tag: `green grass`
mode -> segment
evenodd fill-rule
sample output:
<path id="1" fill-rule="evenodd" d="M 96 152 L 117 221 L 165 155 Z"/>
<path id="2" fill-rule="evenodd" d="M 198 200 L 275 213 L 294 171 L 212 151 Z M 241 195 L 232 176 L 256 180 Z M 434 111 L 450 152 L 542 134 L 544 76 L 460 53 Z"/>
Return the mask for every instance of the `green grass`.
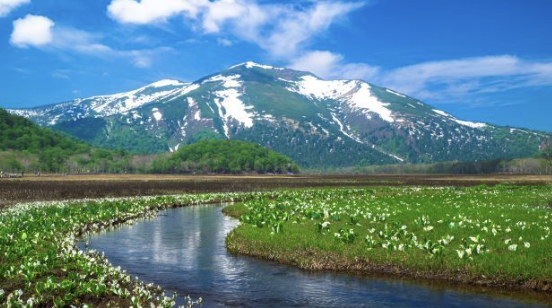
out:
<path id="1" fill-rule="evenodd" d="M 123 223 L 131 223 L 137 219 L 155 216 L 159 210 L 171 207 L 214 202 L 228 202 L 255 197 L 253 193 L 225 193 L 119 199 L 108 199 L 95 201 L 35 203 L 16 206 L 0 211 L 0 307 L 67 307 L 71 306 L 86 307 L 151 307 L 174 307 L 174 298 L 165 296 L 161 288 L 135 280 L 122 270 L 112 267 L 106 258 L 95 252 L 82 252 L 76 247 L 77 239 L 87 233 L 96 232 Z"/>
<path id="2" fill-rule="evenodd" d="M 269 259 L 309 269 L 329 269 L 351 271 L 387 273 L 452 281 L 517 288 L 549 290 L 552 283 L 552 240 L 549 235 L 552 224 L 552 211 L 549 205 L 552 199 L 552 187 L 514 187 L 498 186 L 493 188 L 486 187 L 464 188 L 399 188 L 343 189 L 288 191 L 274 198 L 262 198 L 248 201 L 240 206 L 232 206 L 228 212 L 234 215 L 240 215 L 241 225 L 228 236 L 227 245 L 230 251 Z"/>
<path id="3" fill-rule="evenodd" d="M 75 245 L 81 236 L 142 218 L 155 216 L 159 210 L 171 207 L 214 202 L 246 201 L 225 208 L 227 214 L 240 217 L 242 224 L 227 237 L 227 245 L 231 251 L 274 260 L 312 269 L 329 269 L 394 273 L 420 277 L 434 277 L 458 281 L 547 290 L 552 283 L 552 273 L 550 228 L 552 224 L 552 187 L 514 187 L 498 186 L 467 188 L 399 188 L 288 190 L 259 193 L 228 193 L 44 203 L 23 204 L 0 211 L 0 307 L 50 307 L 87 306 L 114 307 L 145 306 L 172 307 L 175 298 L 165 297 L 162 289 L 133 279 L 122 270 L 112 267 L 106 258 L 96 252 L 80 252 Z"/>

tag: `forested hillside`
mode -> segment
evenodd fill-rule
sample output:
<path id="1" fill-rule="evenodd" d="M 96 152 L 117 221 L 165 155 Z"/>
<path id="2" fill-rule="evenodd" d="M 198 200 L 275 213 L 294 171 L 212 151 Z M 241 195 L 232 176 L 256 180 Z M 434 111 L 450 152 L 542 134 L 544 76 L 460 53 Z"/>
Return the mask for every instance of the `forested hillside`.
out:
<path id="1" fill-rule="evenodd" d="M 298 172 L 298 168 L 292 160 L 285 156 L 252 143 L 240 141 L 222 140 L 203 140 L 191 145 L 185 146 L 174 153 L 160 158 L 154 161 L 152 168 L 154 172 L 163 173 L 231 173 L 235 174 L 240 173 L 294 173 Z"/>
<path id="2" fill-rule="evenodd" d="M 74 138 L 46 128 L 41 128 L 25 118 L 13 115 L 0 108 L 0 170 L 6 172 L 19 172 L 23 171 L 34 172 L 91 172 L 106 171 L 117 172 L 129 167 L 129 157 L 123 152 L 114 152 L 102 149 L 94 148 L 89 145 Z"/>
<path id="3" fill-rule="evenodd" d="M 12 115 L 0 108 L 0 150 L 14 150 L 25 151 L 31 153 L 38 153 L 44 151 L 57 151 L 70 154 L 79 153 L 88 151 L 90 147 L 84 143 L 76 141 L 51 130 L 38 127 L 34 123 L 22 117 Z"/>

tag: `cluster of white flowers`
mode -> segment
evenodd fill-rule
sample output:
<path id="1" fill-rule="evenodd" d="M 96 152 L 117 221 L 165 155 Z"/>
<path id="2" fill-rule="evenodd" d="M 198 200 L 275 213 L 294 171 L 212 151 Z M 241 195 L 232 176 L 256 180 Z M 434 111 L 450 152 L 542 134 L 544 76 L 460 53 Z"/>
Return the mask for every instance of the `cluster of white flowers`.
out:
<path id="1" fill-rule="evenodd" d="M 0 287 L 2 281 L 15 280 L 25 281 L 25 287 L 8 293 L 0 289 L 0 303 L 5 302 L 8 307 L 32 307 L 45 305 L 45 295 L 54 294 L 64 294 L 53 298 L 53 306 L 69 306 L 80 296 L 89 295 L 101 298 L 108 294 L 115 295 L 122 300 L 131 299 L 134 307 L 174 307 L 177 294 L 166 296 L 160 287 L 134 280 L 124 271 L 111 265 L 103 254 L 92 251 L 82 252 L 76 245 L 78 239 L 91 232 L 97 232 L 123 224 L 128 224 L 145 217 L 155 217 L 160 210 L 172 207 L 205 203 L 251 199 L 259 193 L 220 193 L 216 194 L 195 194 L 153 197 L 90 199 L 19 204 L 0 211 L 0 246 L 3 259 L 9 262 L 4 271 L 0 272 Z M 53 271 L 65 273 L 63 278 L 50 276 Z M 199 302 L 189 299 L 187 303 L 188 308 Z M 67 269 L 73 269 L 75 273 L 70 273 Z"/>

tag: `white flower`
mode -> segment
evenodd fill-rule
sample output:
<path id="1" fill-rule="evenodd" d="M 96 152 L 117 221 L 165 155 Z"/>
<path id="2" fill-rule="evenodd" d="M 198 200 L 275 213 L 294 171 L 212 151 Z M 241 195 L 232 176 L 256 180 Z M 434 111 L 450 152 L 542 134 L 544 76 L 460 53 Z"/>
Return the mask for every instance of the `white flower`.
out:
<path id="1" fill-rule="evenodd" d="M 482 246 L 484 245 L 478 244 L 476 248 L 477 254 L 480 254 L 484 252 L 484 248 L 486 247 Z"/>
<path id="2" fill-rule="evenodd" d="M 427 226 L 422 229 L 425 231 L 429 231 L 433 230 L 434 227 L 432 226 Z"/>
<path id="3" fill-rule="evenodd" d="M 461 259 L 463 259 L 465 255 L 465 252 L 462 250 L 457 250 L 458 257 Z"/>
<path id="4" fill-rule="evenodd" d="M 525 242 L 524 245 L 525 248 L 530 248 L 530 246 L 531 246 L 529 242 Z"/>
<path id="5" fill-rule="evenodd" d="M 513 244 L 509 246 L 508 245 L 508 249 L 511 251 L 516 251 L 517 249 L 517 244 Z"/>

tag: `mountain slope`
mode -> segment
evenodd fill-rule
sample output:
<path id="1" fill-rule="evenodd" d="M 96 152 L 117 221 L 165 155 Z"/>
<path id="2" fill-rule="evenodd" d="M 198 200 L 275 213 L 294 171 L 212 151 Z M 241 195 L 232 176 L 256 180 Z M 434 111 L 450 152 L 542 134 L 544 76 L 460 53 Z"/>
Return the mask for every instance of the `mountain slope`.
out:
<path id="1" fill-rule="evenodd" d="M 201 137 L 215 137 L 250 141 L 287 155 L 302 166 L 310 167 L 400 163 L 398 162 L 425 163 L 455 160 L 477 160 L 521 157 L 535 154 L 550 135 L 538 132 L 463 121 L 408 96 L 358 80 L 323 80 L 310 73 L 246 62 L 191 83 L 185 83 L 173 80 L 163 80 L 134 91 L 107 96 L 100 96 L 32 109 L 11 110 L 12 113 L 24 116 L 41 125 L 50 126 L 75 135 L 94 144 L 112 148 L 124 148 L 132 151 L 150 153 L 172 151 Z"/>

